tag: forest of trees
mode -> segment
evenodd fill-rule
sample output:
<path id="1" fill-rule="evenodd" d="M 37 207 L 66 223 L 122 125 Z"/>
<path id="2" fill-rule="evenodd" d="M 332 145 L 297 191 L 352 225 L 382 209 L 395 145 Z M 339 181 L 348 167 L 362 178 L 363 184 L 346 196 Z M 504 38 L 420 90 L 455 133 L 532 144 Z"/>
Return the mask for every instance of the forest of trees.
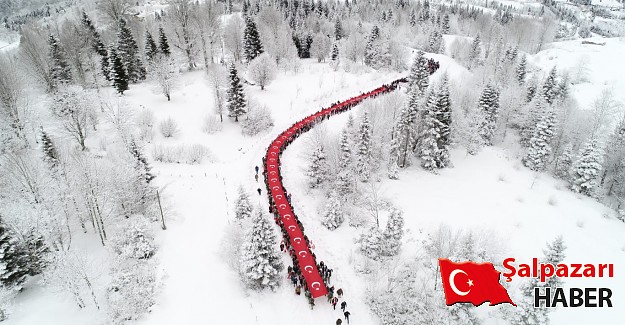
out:
<path id="1" fill-rule="evenodd" d="M 138 112 L 132 122 L 124 96 L 140 83 L 153 83 L 163 101 L 175 98 L 181 73 L 203 69 L 215 98 L 214 115 L 206 120 L 203 131 L 214 134 L 229 117 L 246 136 L 253 136 L 273 126 L 273 116 L 246 93 L 250 86 L 269 90 L 279 71 L 297 74 L 304 58 L 344 71 L 398 71 L 409 75 L 405 91 L 369 101 L 360 114 L 353 115 L 337 137 L 320 136 L 314 144 L 306 172 L 309 187 L 323 194 L 322 224 L 331 231 L 348 224 L 365 228 L 358 244 L 363 255 L 378 264 L 399 255 L 402 246 L 404 213 L 381 199 L 377 183 L 382 178 L 398 179 L 410 165 L 434 173 L 454 165 L 449 151 L 460 146 L 473 156 L 485 147 L 501 145 L 512 136 L 520 144 L 522 164 L 535 173 L 548 173 L 568 182 L 571 191 L 595 198 L 616 210 L 625 211 L 625 118 L 617 113 L 621 105 L 607 86 L 589 107 L 580 108 L 570 93 L 571 86 L 580 81 L 582 72 L 560 70 L 557 66 L 545 74 L 526 59 L 554 40 L 592 28 L 552 2 L 533 11 L 490 3 L 495 12 L 459 3 L 435 5 L 425 1 L 373 1 L 257 0 L 213 1 L 169 0 L 165 9 L 140 14 L 139 0 L 86 1 L 71 8 L 64 3 L 30 4 L 41 8 L 9 15 L 20 6 L 14 1 L 2 2 L 3 27 L 21 36 L 18 49 L 0 53 L 0 279 L 2 295 L 15 296 L 30 277 L 41 274 L 45 284 L 71 296 L 79 308 L 90 306 L 106 310 L 113 324 L 136 318 L 150 309 L 157 291 L 154 232 L 164 225 L 159 192 L 144 148 L 150 141 L 155 117 Z M 270 219 L 252 208 L 243 188 L 237 199 L 236 216 L 245 230 L 237 271 L 247 289 L 276 289 L 284 266 L 279 261 Z M 108 283 L 96 284 L 92 260 L 73 239 L 80 233 L 98 241 L 114 262 L 105 267 Z M 431 53 L 448 55 L 471 72 L 471 77 L 461 83 L 439 69 L 440 63 L 427 57 Z M 413 299 L 398 307 L 410 311 L 405 319 L 391 324 L 414 324 L 437 316 L 433 313 L 413 314 L 428 309 Z M 368 302 L 377 315 L 387 315 L 392 291 Z M 389 281 L 404 283 L 416 275 L 410 265 L 398 266 Z M 471 311 L 458 307 L 450 311 L 448 317 L 470 325 L 477 322 Z M 175 137 L 179 126 L 170 118 L 159 125 L 164 137 Z M 548 261 L 562 260 L 563 242 L 549 244 Z M 104 146 L 94 136 L 103 126 L 115 130 Z M 437 258 L 436 238 L 429 238 L 427 258 Z M 467 248 L 475 241 L 466 233 L 458 246 Z M 355 206 L 365 210 L 368 222 L 356 217 Z M 508 319 L 543 318 L 519 312 Z M 454 252 L 458 257 L 471 258 L 478 252 Z M 110 97 L 100 90 L 111 86 L 118 95 Z M 417 298 L 432 291 L 401 293 Z M 571 23 L 573 31 L 563 31 L 562 19 Z M 269 251 L 260 261 L 254 253 L 259 250 Z M 380 215 L 386 215 L 387 223 L 380 225 Z M 408 284 L 403 290 L 417 290 Z M 488 260 L 484 254 L 475 260 Z"/>

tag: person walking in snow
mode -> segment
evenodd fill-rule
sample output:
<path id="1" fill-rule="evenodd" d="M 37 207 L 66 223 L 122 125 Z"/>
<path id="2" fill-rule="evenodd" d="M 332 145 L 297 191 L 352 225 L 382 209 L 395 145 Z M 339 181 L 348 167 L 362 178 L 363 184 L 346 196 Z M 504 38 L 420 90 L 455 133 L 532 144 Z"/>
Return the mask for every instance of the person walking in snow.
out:
<path id="1" fill-rule="evenodd" d="M 257 174 L 255 174 L 255 181 L 258 182 L 259 175 Z"/>
<path id="2" fill-rule="evenodd" d="M 341 325 L 342 323 L 342 319 L 338 318 L 340 319 L 337 319 L 336 324 L 337 325 Z"/>
<path id="3" fill-rule="evenodd" d="M 331 302 L 332 305 L 334 310 L 336 310 L 336 306 L 338 302 L 338 298 L 336 297 L 334 297 Z"/>
<path id="4" fill-rule="evenodd" d="M 257 191 L 260 196 L 262 192 L 261 188 L 258 188 Z"/>
<path id="5" fill-rule="evenodd" d="M 301 288 L 298 284 L 298 286 L 296 286 L 295 291 L 296 295 L 298 295 L 298 297 L 301 293 Z"/>
<path id="6" fill-rule="evenodd" d="M 257 166 L 255 166 L 255 171 L 257 175 L 259 171 L 259 167 Z"/>
<path id="7" fill-rule="evenodd" d="M 343 295 L 343 289 L 341 288 L 340 287 L 337 291 L 337 293 L 338 297 L 342 297 Z"/>
<path id="8" fill-rule="evenodd" d="M 347 322 L 348 325 L 349 323 L 349 319 L 350 313 L 349 311 L 345 311 L 344 314 L 345 319 Z"/>
<path id="9" fill-rule="evenodd" d="M 345 311 L 347 303 L 345 302 L 347 301 L 343 301 L 341 304 L 341 308 L 343 312 Z"/>

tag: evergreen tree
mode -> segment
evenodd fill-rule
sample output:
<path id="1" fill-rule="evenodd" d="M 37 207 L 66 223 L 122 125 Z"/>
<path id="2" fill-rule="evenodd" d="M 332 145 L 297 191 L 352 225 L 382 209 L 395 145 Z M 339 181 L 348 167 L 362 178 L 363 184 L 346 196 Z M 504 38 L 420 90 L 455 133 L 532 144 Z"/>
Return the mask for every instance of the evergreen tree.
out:
<path id="1" fill-rule="evenodd" d="M 366 182 L 369 180 L 371 172 L 371 154 L 372 156 L 371 141 L 372 133 L 367 113 L 365 112 L 360 126 L 358 144 L 357 143 L 356 162 L 356 172 L 359 177 L 361 181 Z"/>
<path id="2" fill-rule="evenodd" d="M 417 17 L 414 9 L 412 9 L 410 13 L 409 20 L 409 24 L 414 27 L 417 23 Z"/>
<path id="3" fill-rule="evenodd" d="M 545 100 L 549 105 L 553 104 L 558 95 L 557 72 L 555 65 L 550 72 L 548 76 L 543 85 L 542 94 Z"/>
<path id="4" fill-rule="evenodd" d="M 428 48 L 429 52 L 436 53 L 444 53 L 444 43 L 443 36 L 439 29 L 438 28 L 434 28 L 430 34 L 429 36 L 428 43 Z"/>
<path id="5" fill-rule="evenodd" d="M 247 62 L 251 61 L 263 52 L 263 50 L 259 34 L 257 29 L 256 24 L 251 16 L 247 16 L 245 22 L 245 26 L 243 38 L 243 46 L 244 56 Z"/>
<path id="6" fill-rule="evenodd" d="M 121 94 L 128 89 L 128 76 L 125 68 L 120 57 L 117 54 L 115 49 L 112 45 L 109 49 L 109 62 L 108 66 L 110 67 L 109 77 L 111 81 L 113 87 Z"/>
<path id="7" fill-rule="evenodd" d="M 43 153 L 43 159 L 48 165 L 51 169 L 55 169 L 58 166 L 60 159 L 59 155 L 54 144 L 46 132 L 42 128 L 40 132 L 40 140 Z"/>
<path id="8" fill-rule="evenodd" d="M 120 20 L 118 33 L 117 56 L 119 57 L 125 68 L 130 82 L 137 82 L 146 79 L 146 70 L 141 60 L 139 53 L 139 49 L 130 29 L 126 24 L 126 20 Z"/>
<path id="9" fill-rule="evenodd" d="M 423 132 L 420 141 L 420 154 L 421 164 L 424 169 L 432 171 L 437 167 L 438 139 L 440 136 L 440 125 L 436 117 L 435 104 L 437 95 L 433 90 L 429 95 L 427 104 L 425 108 L 423 120 Z"/>
<path id="10" fill-rule="evenodd" d="M 482 92 L 479 101 L 479 107 L 483 114 L 484 122 L 480 129 L 480 135 L 483 139 L 485 145 L 492 147 L 494 135 L 496 131 L 499 111 L 499 93 L 492 84 L 489 83 Z"/>
<path id="11" fill-rule="evenodd" d="M 273 290 L 277 289 L 281 282 L 282 272 L 284 268 L 277 249 L 278 245 L 276 239 L 271 223 L 264 217 L 262 213 L 258 213 L 249 227 L 245 236 L 241 251 L 240 273 L 243 281 L 247 288 L 260 291 L 266 288 Z"/>
<path id="12" fill-rule="evenodd" d="M 374 226 L 361 236 L 360 241 L 360 249 L 363 254 L 364 255 L 372 259 L 377 260 L 381 258 L 383 254 L 384 246 L 383 248 L 384 240 L 383 234 L 380 231 L 377 226 Z"/>
<path id="13" fill-rule="evenodd" d="M 395 132 L 393 139 L 396 139 L 395 147 L 396 145 L 397 163 L 398 167 L 406 167 L 408 158 L 408 153 L 414 143 L 413 125 L 418 115 L 419 103 L 418 87 L 414 87 L 409 89 L 409 97 L 406 106 L 401 109 L 398 119 L 394 128 Z"/>
<path id="14" fill-rule="evenodd" d="M 335 36 L 335 40 L 337 41 L 341 40 L 344 36 L 344 33 L 341 21 L 338 18 L 335 22 L 334 31 Z"/>
<path id="15" fill-rule="evenodd" d="M 29 268 L 27 264 L 28 259 L 27 252 L 23 251 L 19 242 L 14 235 L 8 228 L 4 221 L 0 215 L 0 284 L 5 287 L 14 288 L 19 290 L 29 272 Z"/>
<path id="16" fill-rule="evenodd" d="M 625 179 L 623 178 L 625 173 L 625 115 L 620 121 L 608 139 L 606 147 L 610 149 L 605 151 L 604 162 L 604 169 L 603 182 L 608 190 L 608 195 L 617 194 L 618 196 L 622 196 L 625 189 Z"/>
<path id="17" fill-rule="evenodd" d="M 600 173 L 602 166 L 602 156 L 596 140 L 591 139 L 580 151 L 578 155 L 580 157 L 573 163 L 570 174 L 571 189 L 575 192 L 584 194 L 589 196 L 593 196 L 599 184 Z"/>
<path id="18" fill-rule="evenodd" d="M 365 48 L 364 63 L 369 66 L 373 66 L 376 61 L 379 54 L 378 51 L 379 49 L 377 45 L 377 42 L 380 36 L 380 31 L 377 25 L 374 25 L 368 38 L 368 40 Z"/>
<path id="19" fill-rule="evenodd" d="M 569 92 L 569 81 L 568 74 L 564 74 L 561 79 L 557 87 L 557 97 L 558 101 L 562 103 L 563 102 L 568 98 Z"/>
<path id="20" fill-rule="evenodd" d="M 352 164 L 352 159 L 351 142 L 349 138 L 349 133 L 346 127 L 342 132 L 339 143 L 341 154 L 339 158 L 339 165 L 337 179 L 337 191 L 343 198 L 349 194 L 353 192 L 353 185 L 351 168 Z"/>
<path id="21" fill-rule="evenodd" d="M 146 35 L 145 48 L 144 52 L 146 59 L 148 62 L 155 58 L 158 53 L 158 47 L 151 34 L 149 31 L 146 31 Z"/>
<path id="22" fill-rule="evenodd" d="M 234 117 L 236 122 L 238 122 L 238 117 L 246 113 L 246 104 L 244 90 L 242 85 L 234 62 L 231 62 L 229 69 L 229 77 L 230 85 L 227 91 L 226 97 L 227 103 L 227 107 L 230 117 Z"/>
<path id="23" fill-rule="evenodd" d="M 401 240 L 403 236 L 404 232 L 404 219 L 400 210 L 394 209 L 389 215 L 385 231 L 383 233 L 383 244 L 384 248 L 383 249 L 384 255 L 389 256 L 395 256 L 398 254 L 401 247 Z"/>
<path id="24" fill-rule="evenodd" d="M 307 170 L 306 174 L 309 178 L 309 188 L 317 188 L 327 180 L 330 169 L 328 165 L 326 153 L 323 145 L 319 145 L 315 150 L 312 155 L 311 159 L 311 163 Z"/>
<path id="25" fill-rule="evenodd" d="M 107 81 L 110 81 L 109 74 L 109 65 L 108 52 L 106 47 L 102 41 L 99 33 L 85 11 L 83 11 L 82 16 L 81 23 L 87 30 L 90 45 L 93 52 L 97 53 L 100 57 L 101 70 L 103 75 Z"/>
<path id="26" fill-rule="evenodd" d="M 336 61 L 339 57 L 339 51 L 338 44 L 336 43 L 334 43 L 332 48 L 331 55 L 331 59 L 332 61 Z"/>
<path id="27" fill-rule="evenodd" d="M 436 168 L 443 168 L 449 166 L 449 148 L 451 144 L 451 103 L 449 97 L 449 90 L 446 76 L 438 90 L 433 90 L 429 95 L 424 114 L 424 130 L 421 139 L 421 144 L 420 157 L 422 161 L 422 167 L 428 170 L 432 170 Z"/>
<path id="28" fill-rule="evenodd" d="M 545 170 L 552 152 L 551 141 L 554 135 L 555 123 L 556 116 L 554 112 L 549 112 L 537 123 L 530 141 L 528 150 L 523 160 L 525 166 L 534 171 L 543 171 Z"/>
<path id="29" fill-rule="evenodd" d="M 58 42 L 57 38 L 50 34 L 48 39 L 50 62 L 51 60 L 51 69 L 50 74 L 53 80 L 58 83 L 67 83 L 71 82 L 72 76 L 70 67 Z"/>
<path id="30" fill-rule="evenodd" d="M 481 59 L 481 41 L 479 33 L 474 39 L 471 46 L 471 50 L 469 56 L 470 61 L 474 64 L 479 64 L 479 63 Z"/>
<path id="31" fill-rule="evenodd" d="M 161 53 L 166 56 L 169 56 L 171 53 L 169 45 L 168 40 L 164 31 L 163 27 L 159 27 L 159 48 Z"/>
<path id="32" fill-rule="evenodd" d="M 525 55 L 523 55 L 520 60 L 518 66 L 517 64 L 516 73 L 517 80 L 521 86 L 524 84 L 527 73 L 527 60 Z"/>
<path id="33" fill-rule="evenodd" d="M 555 169 L 555 175 L 563 179 L 568 179 L 569 174 L 573 161 L 573 148 L 572 144 L 569 144 L 564 147 L 562 154 L 557 158 Z"/>
<path id="34" fill-rule="evenodd" d="M 148 163 L 147 160 L 134 140 L 135 139 L 131 139 L 129 146 L 129 150 L 131 154 L 136 160 L 135 165 L 135 169 L 141 177 L 145 182 L 147 185 L 156 177 L 150 172 L 151 168 Z"/>
<path id="35" fill-rule="evenodd" d="M 429 85 L 429 78 L 430 74 L 427 67 L 427 59 L 422 51 L 418 51 L 416 56 L 411 67 L 408 79 L 409 79 L 409 88 L 417 87 L 421 94 L 425 93 Z"/>
<path id="36" fill-rule="evenodd" d="M 344 221 L 344 214 L 342 208 L 342 204 L 339 195 L 336 191 L 332 191 L 328 200 L 326 204 L 325 211 L 323 215 L 322 223 L 326 228 L 330 230 L 334 230 L 338 228 Z"/>
<path id="37" fill-rule="evenodd" d="M 451 105 L 448 81 L 447 76 L 445 76 L 438 92 L 438 97 L 436 106 L 437 118 L 440 126 L 438 142 L 438 151 L 437 155 L 438 157 L 437 166 L 439 168 L 443 168 L 449 166 L 449 149 L 451 145 L 451 126 L 452 122 Z"/>
<path id="38" fill-rule="evenodd" d="M 250 202 L 249 196 L 242 186 L 240 186 L 238 195 L 237 199 L 235 203 L 235 215 L 237 219 L 241 220 L 246 219 L 252 216 L 253 209 Z"/>
<path id="39" fill-rule="evenodd" d="M 441 30 L 442 34 L 449 34 L 450 28 L 450 16 L 447 14 L 445 14 L 441 25 Z"/>

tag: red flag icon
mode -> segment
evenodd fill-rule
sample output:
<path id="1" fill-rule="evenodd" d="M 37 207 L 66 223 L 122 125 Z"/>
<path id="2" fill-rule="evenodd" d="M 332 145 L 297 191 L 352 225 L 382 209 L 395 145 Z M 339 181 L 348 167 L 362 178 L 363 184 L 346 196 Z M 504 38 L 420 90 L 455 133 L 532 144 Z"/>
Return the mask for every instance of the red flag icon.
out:
<path id="1" fill-rule="evenodd" d="M 456 303 L 471 303 L 476 307 L 489 300 L 491 306 L 503 303 L 508 303 L 517 306 L 510 298 L 506 290 L 499 282 L 500 272 L 495 269 L 492 263 L 477 263 L 469 261 L 459 263 L 455 263 L 447 259 L 439 259 L 439 263 L 442 281 L 447 305 L 450 306 Z"/>

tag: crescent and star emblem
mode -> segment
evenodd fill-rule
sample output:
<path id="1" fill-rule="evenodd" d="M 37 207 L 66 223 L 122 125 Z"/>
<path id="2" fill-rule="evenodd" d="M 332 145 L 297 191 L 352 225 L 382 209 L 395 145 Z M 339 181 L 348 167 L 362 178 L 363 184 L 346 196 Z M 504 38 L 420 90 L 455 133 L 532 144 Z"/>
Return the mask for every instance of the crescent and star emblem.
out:
<path id="1" fill-rule="evenodd" d="M 470 289 L 466 291 L 460 291 L 456 286 L 456 285 L 454 281 L 455 276 L 460 273 L 464 274 L 468 276 L 466 272 L 462 271 L 463 270 L 456 269 L 451 272 L 449 278 L 450 287 L 455 294 L 462 296 L 469 294 L 469 293 L 471 289 Z M 467 283 L 470 287 L 474 286 L 473 285 L 473 280 L 469 279 Z"/>

